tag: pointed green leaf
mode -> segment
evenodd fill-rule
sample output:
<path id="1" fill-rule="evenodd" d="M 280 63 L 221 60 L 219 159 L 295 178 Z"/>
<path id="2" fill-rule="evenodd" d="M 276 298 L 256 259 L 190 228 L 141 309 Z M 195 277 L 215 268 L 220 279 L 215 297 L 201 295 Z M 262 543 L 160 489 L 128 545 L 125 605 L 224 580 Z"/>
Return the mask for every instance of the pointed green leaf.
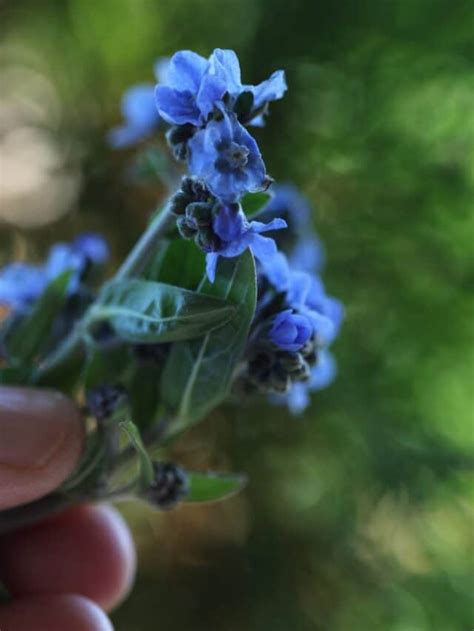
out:
<path id="1" fill-rule="evenodd" d="M 262 211 L 272 197 L 270 193 L 264 192 L 257 192 L 255 193 L 248 193 L 242 198 L 241 203 L 243 209 L 245 214 L 248 219 L 254 218 L 261 211 Z"/>
<path id="2" fill-rule="evenodd" d="M 186 497 L 185 502 L 190 503 L 198 503 L 218 501 L 231 496 L 243 489 L 247 482 L 246 476 L 242 475 L 232 475 L 213 473 L 206 473 L 188 472 L 190 487 L 189 495 Z"/>
<path id="3" fill-rule="evenodd" d="M 88 348 L 87 358 L 83 372 L 82 379 L 85 389 L 87 390 L 100 385 L 122 383 L 125 375 L 131 364 L 130 352 L 126 346 L 122 345 L 108 349 L 92 346 Z"/>
<path id="4" fill-rule="evenodd" d="M 30 312 L 20 321 L 18 325 L 14 326 L 7 336 L 6 344 L 8 351 L 14 362 L 23 365 L 28 364 L 44 349 L 49 339 L 53 324 L 67 297 L 67 292 L 71 271 L 65 271 L 49 284 Z"/>
<path id="5" fill-rule="evenodd" d="M 213 408 L 223 400 L 228 393 L 234 372 L 244 350 L 256 303 L 256 279 L 255 266 L 252 254 L 248 250 L 236 259 L 224 259 L 219 262 L 218 272 L 214 285 L 205 280 L 200 290 L 204 293 L 219 296 L 237 307 L 225 325 L 207 334 L 198 340 L 173 345 L 163 372 L 161 386 L 162 398 L 175 419 L 171 429 L 172 433 L 180 431 L 185 427 L 200 420 Z"/>
<path id="6" fill-rule="evenodd" d="M 134 279 L 113 282 L 106 286 L 98 301 L 91 310 L 88 319 L 89 326 L 104 320 L 108 321 L 119 337 L 125 341 L 135 343 L 147 343 L 170 342 L 198 337 L 217 327 L 221 326 L 231 318 L 235 308 L 220 298 L 204 295 L 177 287 L 155 282 Z"/>
<path id="7" fill-rule="evenodd" d="M 202 278 L 205 271 L 205 255 L 196 245 L 193 240 L 189 241 L 182 238 L 171 240 L 162 251 L 161 255 L 154 260 L 144 276 L 147 279 L 181 287 L 190 290 L 195 290 L 198 286 Z"/>

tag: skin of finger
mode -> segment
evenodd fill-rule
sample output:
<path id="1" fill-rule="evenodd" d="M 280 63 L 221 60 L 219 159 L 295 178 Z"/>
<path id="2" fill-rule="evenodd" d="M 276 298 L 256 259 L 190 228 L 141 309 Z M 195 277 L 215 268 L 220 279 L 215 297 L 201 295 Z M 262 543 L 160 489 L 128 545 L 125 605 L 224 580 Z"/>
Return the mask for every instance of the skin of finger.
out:
<path id="1" fill-rule="evenodd" d="M 80 414 L 73 402 L 57 392 L 43 392 L 41 397 L 51 396 L 51 412 L 54 416 L 55 422 L 49 421 L 49 427 L 56 426 L 59 438 L 55 447 L 44 462 L 39 458 L 29 466 L 15 466 L 10 463 L 5 464 L 0 461 L 0 510 L 6 509 L 32 501 L 52 491 L 62 483 L 75 468 L 81 453 L 84 429 Z M 0 430 L 1 439 L 10 449 L 14 448 L 8 437 L 8 430 L 17 415 L 22 416 L 21 401 L 25 402 L 25 415 L 28 415 L 28 399 L 33 403 L 38 391 L 26 389 L 0 387 L 0 411 L 3 422 L 0 423 Z M 41 422 L 41 414 L 32 419 L 32 428 L 28 428 L 27 418 L 22 417 L 25 435 L 24 439 L 25 443 L 32 442 L 31 434 Z M 16 397 L 19 402 L 9 416 L 8 402 L 5 406 L 1 403 Z M 18 442 L 18 435 L 14 438 Z M 36 455 L 32 453 L 32 458 Z"/>
<path id="2" fill-rule="evenodd" d="M 6 631 L 113 631 L 113 627 L 105 614 L 95 603 L 81 596 L 66 595 L 56 595 L 24 597 L 18 599 L 9 604 L 0 607 L 0 630 Z"/>
<path id="3" fill-rule="evenodd" d="M 0 538 L 0 575 L 10 593 L 17 595 L 49 593 L 76 593 L 91 599 L 108 612 L 123 599 L 130 589 L 133 581 L 136 563 L 134 546 L 128 529 L 119 513 L 110 507 L 89 505 L 72 509 L 61 515 L 32 527 Z"/>

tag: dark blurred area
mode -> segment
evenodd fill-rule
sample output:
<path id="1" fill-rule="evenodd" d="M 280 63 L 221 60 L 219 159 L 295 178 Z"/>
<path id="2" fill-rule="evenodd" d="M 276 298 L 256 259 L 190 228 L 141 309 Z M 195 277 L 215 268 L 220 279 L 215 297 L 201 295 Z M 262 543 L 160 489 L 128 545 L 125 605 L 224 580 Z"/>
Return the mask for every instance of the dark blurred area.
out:
<path id="1" fill-rule="evenodd" d="M 165 190 L 157 186 L 135 186 L 126 175 L 132 152 L 111 152 L 105 141 L 106 132 L 120 121 L 120 94 L 132 83 L 153 80 L 153 61 L 182 48 L 208 55 L 215 46 L 237 50 L 247 84 L 265 79 L 274 69 L 285 68 L 290 89 L 284 101 L 274 104 L 266 128 L 256 132 L 269 172 L 279 181 L 294 181 L 312 201 L 316 228 L 327 249 L 327 290 L 344 301 L 348 316 L 334 351 L 339 363 L 339 378 L 328 390 L 315 394 L 312 406 L 302 418 L 292 418 L 281 408 L 224 407 L 177 446 L 174 455 L 186 466 L 248 472 L 251 480 L 246 492 L 222 504 L 184 508 L 163 517 L 134 504 L 123 508 L 135 531 L 140 558 L 138 585 L 114 618 L 117 631 L 267 631 L 467 631 L 474 626 L 472 509 L 473 421 L 473 326 L 474 60 L 474 6 L 471 0 L 341 0 L 337 3 L 296 0 L 15 0 L 0 4 L 2 85 L 0 108 L 1 259 L 40 256 L 52 242 L 85 229 L 102 231 L 110 239 L 116 263 L 128 250 Z"/>

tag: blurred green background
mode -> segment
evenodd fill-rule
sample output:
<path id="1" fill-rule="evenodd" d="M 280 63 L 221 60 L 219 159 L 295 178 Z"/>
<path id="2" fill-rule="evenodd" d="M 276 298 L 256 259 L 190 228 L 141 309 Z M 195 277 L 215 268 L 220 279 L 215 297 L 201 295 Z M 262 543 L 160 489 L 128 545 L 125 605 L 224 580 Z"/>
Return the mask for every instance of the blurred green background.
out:
<path id="1" fill-rule="evenodd" d="M 131 154 L 109 151 L 104 140 L 107 130 L 120 121 L 119 102 L 123 90 L 137 81 L 151 81 L 154 59 L 186 47 L 208 55 L 214 47 L 234 48 L 240 57 L 246 82 L 258 82 L 278 67 L 286 69 L 290 91 L 284 101 L 274 104 L 266 129 L 256 132 L 270 173 L 279 181 L 295 181 L 313 202 L 315 226 L 327 246 L 327 289 L 346 303 L 347 318 L 335 350 L 340 374 L 332 388 L 318 394 L 303 419 L 290 418 L 282 409 L 222 408 L 177 447 L 175 456 L 187 466 L 249 472 L 251 483 L 243 494 L 222 504 L 155 515 L 136 505 L 123 508 L 135 532 L 140 561 L 137 587 L 113 618 L 118 631 L 324 631 L 468 631 L 474 626 L 472 509 L 473 421 L 473 326 L 474 61 L 473 0 L 340 0 L 336 3 L 309 0 L 16 0 L 0 5 L 2 94 L 0 109 L 2 202 L 0 212 L 2 258 L 40 255 L 51 242 L 84 228 L 103 230 L 112 243 L 116 262 L 130 246 L 163 192 L 157 186 L 135 187 L 125 176 Z"/>

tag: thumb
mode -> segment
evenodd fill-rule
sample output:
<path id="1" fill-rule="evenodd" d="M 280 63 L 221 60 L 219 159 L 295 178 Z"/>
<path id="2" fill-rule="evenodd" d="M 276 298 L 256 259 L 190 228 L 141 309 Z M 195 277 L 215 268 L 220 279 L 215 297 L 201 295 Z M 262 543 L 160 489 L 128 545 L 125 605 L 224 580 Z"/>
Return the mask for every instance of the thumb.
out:
<path id="1" fill-rule="evenodd" d="M 79 411 L 70 400 L 61 394 L 54 391 L 12 387 L 0 387 L 0 509 L 8 508 L 34 500 L 53 490 L 71 473 L 80 455 L 83 431 Z"/>

